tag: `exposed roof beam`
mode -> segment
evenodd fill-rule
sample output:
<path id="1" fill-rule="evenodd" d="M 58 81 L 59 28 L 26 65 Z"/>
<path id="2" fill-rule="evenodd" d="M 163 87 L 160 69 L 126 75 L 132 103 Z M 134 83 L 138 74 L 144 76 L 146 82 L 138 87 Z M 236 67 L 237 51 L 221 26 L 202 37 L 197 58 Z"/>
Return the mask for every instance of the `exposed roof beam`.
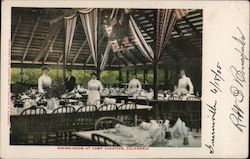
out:
<path id="1" fill-rule="evenodd" d="M 201 33 L 198 29 L 197 31 L 196 27 L 189 21 L 190 20 L 185 17 L 182 18 L 186 21 L 186 22 L 192 29 L 197 35 L 199 37 L 201 37 Z"/>
<path id="2" fill-rule="evenodd" d="M 47 59 L 51 50 L 50 50 L 53 46 L 60 32 L 61 28 L 59 29 L 58 29 L 52 41 L 53 42 L 51 42 L 46 54 L 44 59 L 43 61 L 44 63 Z"/>
<path id="3" fill-rule="evenodd" d="M 182 43 L 184 41 L 186 45 L 187 42 L 190 46 L 191 44 L 193 48 L 198 52 L 199 52 L 199 50 L 196 45 L 195 45 L 185 36 L 184 35 L 181 31 L 181 28 L 180 30 L 179 25 L 175 25 L 175 29 L 179 34 L 183 40 L 182 39 Z M 178 46 L 174 45 L 177 49 L 179 49 Z"/>
<path id="4" fill-rule="evenodd" d="M 59 58 L 58 62 L 56 63 L 60 63 L 63 57 L 63 52 Z"/>
<path id="5" fill-rule="evenodd" d="M 127 59 L 129 59 L 127 60 L 134 64 L 136 64 L 136 62 L 134 61 L 135 60 L 130 57 L 128 57 L 130 56 L 126 54 L 126 52 L 121 51 L 120 53 Z"/>
<path id="6" fill-rule="evenodd" d="M 128 65 L 123 59 L 119 57 L 117 53 L 115 54 L 116 58 L 116 61 L 117 59 L 119 63 L 120 62 L 124 64 L 126 67 Z"/>
<path id="7" fill-rule="evenodd" d="M 71 65 L 73 65 L 77 59 L 84 47 L 87 43 L 87 39 L 85 39 L 78 51 L 71 63 Z"/>
<path id="8" fill-rule="evenodd" d="M 19 60 L 19 63 L 11 63 L 11 68 L 22 68 L 20 67 L 25 68 L 40 68 L 45 65 L 40 62 L 35 64 L 29 63 L 25 63 L 21 64 Z M 83 64 L 76 64 L 78 65 L 73 65 L 69 67 L 72 69 L 81 70 L 85 69 L 83 70 L 94 70 L 95 68 L 96 67 L 92 65 L 88 65 L 84 66 Z M 47 66 L 51 68 L 60 68 L 62 67 L 62 63 L 56 64 L 58 63 L 46 63 L 46 67 Z M 109 68 L 106 69 L 109 70 L 118 70 L 119 68 L 119 66 L 118 65 L 114 65 Z M 67 64 L 68 67 L 71 64 Z"/>
<path id="9" fill-rule="evenodd" d="M 14 32 L 11 40 L 11 46 L 12 46 L 17 33 L 19 28 L 21 24 L 22 18 L 23 15 L 21 14 L 18 19 L 18 21 Z"/>
<path id="10" fill-rule="evenodd" d="M 40 16 L 38 17 L 33 29 L 29 40 L 25 50 L 24 54 L 22 58 L 22 63 L 24 61 L 28 52 L 29 48 L 34 36 L 36 30 L 38 26 L 40 20 Z"/>
<path id="11" fill-rule="evenodd" d="M 92 56 L 92 54 L 90 54 L 84 64 L 85 65 L 87 65 L 90 60 Z"/>
<path id="12" fill-rule="evenodd" d="M 53 38 L 57 31 L 57 30 L 62 28 L 60 24 L 56 23 L 58 24 L 56 25 L 50 30 L 49 34 L 44 41 L 43 47 L 42 48 L 40 52 L 33 61 L 33 63 L 34 63 L 40 60 L 45 53 L 46 49 L 47 50 L 52 38 Z"/>
<path id="13" fill-rule="evenodd" d="M 143 59 L 142 61 L 142 57 L 138 57 L 140 56 L 136 53 L 138 52 L 131 51 L 134 53 L 132 53 L 137 60 L 144 65 L 146 63 Z M 131 53 L 129 49 L 128 52 L 130 52 Z M 139 51 L 139 50 L 138 49 L 138 51 Z"/>
<path id="14" fill-rule="evenodd" d="M 59 21 L 63 20 L 64 16 L 65 15 L 60 15 L 62 16 L 59 16 L 49 21 L 50 26 L 51 25 L 58 22 Z"/>

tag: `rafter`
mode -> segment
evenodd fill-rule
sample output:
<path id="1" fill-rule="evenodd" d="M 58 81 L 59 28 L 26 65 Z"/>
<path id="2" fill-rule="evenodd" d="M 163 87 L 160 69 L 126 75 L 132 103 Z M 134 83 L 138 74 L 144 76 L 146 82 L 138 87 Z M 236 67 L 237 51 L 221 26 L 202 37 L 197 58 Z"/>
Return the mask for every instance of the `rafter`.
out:
<path id="1" fill-rule="evenodd" d="M 51 43 L 50 42 L 50 46 L 48 48 L 47 52 L 43 61 L 44 63 L 46 61 L 48 57 L 51 50 L 49 49 L 52 48 L 59 34 L 61 29 L 58 29 Z"/>
<path id="2" fill-rule="evenodd" d="M 135 64 L 137 63 L 133 60 L 135 59 L 133 59 L 128 55 L 124 52 L 122 51 L 120 52 L 123 56 L 124 57 L 133 64 Z"/>
<path id="3" fill-rule="evenodd" d="M 77 59 L 84 47 L 87 43 L 87 39 L 85 39 L 78 51 L 71 63 L 71 65 L 73 65 Z"/>
<path id="4" fill-rule="evenodd" d="M 195 26 L 190 22 L 188 18 L 184 17 L 183 18 L 190 27 L 191 29 L 192 27 L 192 30 L 196 33 L 198 37 L 201 37 L 201 32 L 195 28 Z"/>
<path id="5" fill-rule="evenodd" d="M 181 37 L 183 39 L 182 42 L 184 41 L 185 43 L 184 44 L 188 43 L 188 44 L 192 46 L 192 48 L 194 48 L 198 53 L 199 51 L 199 50 L 196 45 L 195 45 L 185 36 L 184 35 L 181 31 L 181 28 L 180 30 L 179 25 L 175 25 L 174 29 L 175 27 L 175 29 Z M 178 46 L 174 45 L 177 49 L 179 49 Z M 182 50 L 181 52 L 183 52 Z"/>
<path id="6" fill-rule="evenodd" d="M 146 63 L 143 59 L 142 61 L 142 57 L 138 57 L 140 56 L 135 52 L 132 53 L 137 60 L 144 65 Z M 129 50 L 127 51 L 130 53 L 131 53 Z"/>
<path id="7" fill-rule="evenodd" d="M 36 30 L 38 26 L 40 20 L 40 16 L 38 17 L 33 29 L 29 40 L 25 50 L 24 54 L 22 58 L 22 63 L 24 61 L 28 52 L 29 48 L 34 36 Z"/>
<path id="8" fill-rule="evenodd" d="M 49 34 L 44 41 L 43 47 L 42 48 L 40 52 L 35 58 L 33 61 L 33 63 L 34 63 L 40 60 L 45 53 L 47 49 L 48 49 L 53 37 L 54 37 L 57 31 L 57 30 L 61 30 L 62 26 L 61 25 L 57 23 L 57 25 L 53 25 L 55 26 L 50 30 Z"/>
<path id="9" fill-rule="evenodd" d="M 11 46 L 12 46 L 17 33 L 19 28 L 21 24 L 22 18 L 23 15 L 21 14 L 18 19 L 18 21 L 14 32 L 11 40 Z"/>
<path id="10" fill-rule="evenodd" d="M 119 61 L 117 62 L 120 62 L 124 64 L 126 67 L 128 65 L 123 59 L 119 57 L 117 53 L 115 55 L 117 60 Z"/>
<path id="11" fill-rule="evenodd" d="M 84 64 L 87 65 L 90 60 L 92 56 L 92 54 L 90 54 Z"/>

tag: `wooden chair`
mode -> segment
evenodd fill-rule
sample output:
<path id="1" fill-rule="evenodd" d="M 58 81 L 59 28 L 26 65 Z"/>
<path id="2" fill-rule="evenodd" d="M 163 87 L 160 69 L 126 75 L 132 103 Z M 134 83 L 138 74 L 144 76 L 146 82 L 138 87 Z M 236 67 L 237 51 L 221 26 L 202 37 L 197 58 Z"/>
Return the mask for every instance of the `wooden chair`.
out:
<path id="1" fill-rule="evenodd" d="M 78 111 L 76 112 L 92 112 L 97 110 L 97 107 L 94 105 L 84 105 L 86 106 L 82 106 L 76 110 Z"/>
<path id="2" fill-rule="evenodd" d="M 19 134 L 21 139 L 22 137 L 23 139 L 22 143 L 31 145 L 36 144 L 40 145 L 46 142 L 43 140 L 43 136 L 44 132 L 41 131 L 42 127 L 44 127 L 44 122 L 45 119 L 41 116 L 40 115 L 46 114 L 46 110 L 44 108 L 40 108 L 36 106 L 31 106 L 31 107 L 26 109 L 21 112 L 21 116 L 25 116 L 24 120 L 23 118 L 24 125 L 23 129 L 24 131 L 20 134 Z"/>
<path id="3" fill-rule="evenodd" d="M 136 109 L 136 104 L 134 103 L 126 103 L 128 104 L 123 104 L 118 107 L 118 110 L 132 110 Z"/>
<path id="4" fill-rule="evenodd" d="M 122 146 L 120 145 L 116 142 L 113 140 L 105 136 L 98 134 L 93 133 L 92 136 L 92 140 L 96 146 Z"/>
<path id="5" fill-rule="evenodd" d="M 138 124 L 136 123 L 135 122 L 135 111 L 133 111 L 137 108 L 135 103 L 126 103 L 128 104 L 123 104 L 118 107 L 118 110 L 124 110 L 124 113 L 119 114 L 117 117 L 117 119 L 118 119 L 123 122 L 127 125 L 130 126 L 134 126 Z"/>
<path id="6" fill-rule="evenodd" d="M 186 108 L 187 109 L 185 106 L 185 102 L 182 102 L 181 98 L 175 96 L 171 96 L 169 97 L 168 98 L 168 105 L 167 109 L 168 107 L 167 113 L 168 111 L 166 118 L 170 120 L 171 121 L 173 121 L 170 123 L 175 123 L 175 122 L 178 118 L 179 116 L 182 120 L 186 120 L 187 114 Z"/>
<path id="7" fill-rule="evenodd" d="M 116 124 L 120 124 L 125 125 L 124 123 L 116 118 L 110 117 L 102 117 L 98 119 L 95 123 L 95 130 L 99 130 L 104 129 L 114 128 Z"/>
<path id="8" fill-rule="evenodd" d="M 92 130 L 94 129 L 95 115 L 96 110 L 97 112 L 97 107 L 94 105 L 85 105 L 87 106 L 83 106 L 79 108 L 78 108 L 77 112 L 78 112 L 76 117 L 77 121 L 76 119 L 77 130 L 82 131 Z"/>
<path id="9" fill-rule="evenodd" d="M 31 107 L 26 109 L 22 111 L 20 115 L 33 115 L 46 114 L 47 113 L 45 109 L 43 108 L 42 108 L 35 106 L 31 106 Z"/>
<path id="10" fill-rule="evenodd" d="M 198 97 L 188 97 L 187 100 L 187 104 L 186 102 L 187 106 L 188 116 L 188 121 L 190 129 L 191 131 L 194 128 L 196 128 L 197 133 L 198 131 L 201 127 L 201 106 L 199 101 L 202 100 Z"/>
<path id="11" fill-rule="evenodd" d="M 51 124 L 52 123 L 50 126 L 50 130 L 53 130 L 49 132 L 48 133 L 47 139 L 50 140 L 55 140 L 56 144 L 58 145 L 62 145 L 69 144 L 72 138 L 72 134 L 71 132 L 75 131 L 76 126 L 75 123 L 74 114 L 69 114 L 75 112 L 75 108 L 70 106 L 65 106 L 57 108 L 52 112 Z"/>
<path id="12" fill-rule="evenodd" d="M 105 104 L 101 106 L 98 110 L 99 111 L 112 111 L 117 110 L 117 106 L 118 105 L 114 104 L 108 103 L 110 104 Z"/>
<path id="13" fill-rule="evenodd" d="M 54 110 L 53 110 L 52 114 L 68 113 L 72 113 L 75 112 L 75 108 L 70 106 L 62 106 L 64 107 L 59 107 Z"/>
<path id="14" fill-rule="evenodd" d="M 179 97 L 175 96 L 172 96 L 168 97 L 168 100 L 171 101 L 179 101 L 183 100 Z"/>

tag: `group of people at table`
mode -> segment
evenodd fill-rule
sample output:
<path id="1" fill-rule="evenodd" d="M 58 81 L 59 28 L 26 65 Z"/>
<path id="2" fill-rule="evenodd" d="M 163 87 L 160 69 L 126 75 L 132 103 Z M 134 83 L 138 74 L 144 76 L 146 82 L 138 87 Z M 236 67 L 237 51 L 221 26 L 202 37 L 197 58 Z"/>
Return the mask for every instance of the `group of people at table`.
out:
<path id="1" fill-rule="evenodd" d="M 172 93 L 172 95 L 178 96 L 179 97 L 184 96 L 188 96 L 193 94 L 194 87 L 190 78 L 186 76 L 185 70 L 180 70 L 180 77 L 178 83 L 178 85 Z M 87 103 L 92 104 L 93 104 L 100 100 L 101 93 L 103 90 L 103 86 L 100 80 L 97 79 L 97 77 L 96 73 L 92 73 L 91 76 L 91 80 L 87 83 L 88 89 L 88 98 Z M 50 76 L 49 78 L 48 72 L 49 74 L 49 68 L 45 66 L 46 67 L 42 67 L 42 75 L 39 77 L 38 82 L 38 92 L 42 94 L 46 93 L 47 91 L 51 89 L 52 84 L 52 80 Z M 141 82 L 137 79 L 137 75 L 133 73 L 132 79 L 129 81 L 128 86 L 128 93 L 131 95 L 138 94 L 142 91 L 142 87 Z M 64 80 L 64 85 L 67 92 L 71 92 L 75 90 L 76 88 L 76 78 L 72 75 L 72 71 L 71 69 L 67 69 L 67 76 Z M 188 86 L 189 90 L 187 88 Z"/>
<path id="2" fill-rule="evenodd" d="M 127 133 L 128 130 L 135 129 L 135 133 L 147 132 L 146 135 L 149 133 L 153 137 L 151 141 L 147 144 L 143 146 L 148 146 L 152 144 L 151 142 L 154 142 L 163 141 L 164 138 L 166 138 L 165 133 L 166 126 L 164 130 L 156 127 L 152 120 L 150 123 L 142 122 L 138 128 L 133 128 L 122 126 L 123 131 L 117 130 L 118 126 L 114 127 L 116 131 L 122 133 Z M 87 103 L 92 104 L 98 106 L 101 104 L 95 102 L 101 99 L 101 93 L 104 89 L 101 81 L 97 79 L 97 75 L 93 72 L 91 75 L 91 80 L 87 83 L 88 89 L 88 96 Z M 177 96 L 185 96 L 193 94 L 194 87 L 189 77 L 187 77 L 184 70 L 180 70 L 180 78 L 178 82 L 178 87 L 171 93 Z M 173 137 L 177 135 L 186 138 L 184 139 L 191 138 L 189 139 L 192 143 L 192 147 L 200 144 L 200 140 L 194 140 L 184 122 L 178 119 L 173 127 L 168 130 L 171 134 L 169 134 Z M 52 87 L 52 79 L 48 76 L 49 71 L 49 67 L 42 67 L 42 74 L 38 80 L 38 90 L 39 94 L 46 94 Z M 64 86 L 67 92 L 68 93 L 76 91 L 76 78 L 72 74 L 72 70 L 67 68 L 67 76 L 64 80 Z M 136 74 L 134 74 L 128 85 L 128 91 L 130 95 L 137 94 L 142 92 L 142 87 L 141 83 L 137 78 Z M 88 138 L 88 133 L 84 132 L 79 132 L 77 136 Z M 179 145 L 179 140 L 172 140 L 177 142 L 172 145 Z M 164 124 L 170 124 L 167 119 Z M 115 134 L 110 136 L 116 138 Z M 105 132 L 100 131 L 100 133 L 104 133 L 106 136 Z M 141 143 L 136 141 L 136 143 L 143 144 Z M 155 129 L 152 129 L 154 125 Z M 182 144 L 181 140 L 180 144 Z"/>

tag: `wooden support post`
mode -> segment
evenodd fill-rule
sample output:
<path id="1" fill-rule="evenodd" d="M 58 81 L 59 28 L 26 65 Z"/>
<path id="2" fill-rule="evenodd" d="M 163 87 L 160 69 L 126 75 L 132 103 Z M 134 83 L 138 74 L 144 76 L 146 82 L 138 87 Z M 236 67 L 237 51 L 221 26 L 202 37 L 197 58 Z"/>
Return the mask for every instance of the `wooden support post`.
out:
<path id="1" fill-rule="evenodd" d="M 134 68 L 134 73 L 137 74 L 137 65 L 135 63 Z"/>
<path id="2" fill-rule="evenodd" d="M 159 51 L 157 47 L 159 46 L 157 44 L 158 40 L 158 36 L 160 28 L 159 27 L 159 22 L 157 21 L 160 21 L 160 11 L 159 8 L 155 16 L 156 18 L 155 22 L 155 26 L 154 31 L 155 31 L 154 36 L 155 41 L 154 46 L 155 50 L 154 52 L 153 67 L 153 73 L 154 77 L 153 79 L 154 95 L 154 99 L 157 100 L 158 98 L 158 60 L 157 55 L 158 51 Z"/>
<path id="3" fill-rule="evenodd" d="M 164 71 L 164 87 L 168 89 L 169 85 L 168 87 L 168 70 L 165 66 Z"/>
<path id="4" fill-rule="evenodd" d="M 153 69 L 154 79 L 153 79 L 154 93 L 154 98 L 155 100 L 158 99 L 158 62 L 156 59 L 154 62 Z"/>
<path id="5" fill-rule="evenodd" d="M 24 81 L 23 82 L 24 76 L 23 67 L 21 67 L 20 78 L 20 82 L 23 83 Z"/>
<path id="6" fill-rule="evenodd" d="M 97 39 L 98 37 L 97 41 L 97 47 L 98 45 L 97 51 L 97 66 L 96 70 L 97 78 L 98 79 L 100 80 L 100 76 L 101 70 L 100 71 L 101 59 L 101 53 L 100 44 L 99 46 L 98 43 L 101 43 L 101 38 L 102 28 L 101 21 L 102 23 L 101 18 L 102 20 L 101 15 L 101 10 L 99 9 L 97 9 L 97 16 L 98 14 L 97 19 L 98 17 L 97 22 L 97 27 L 98 25 L 97 32 Z"/>
<path id="7" fill-rule="evenodd" d="M 119 78 L 118 76 L 119 80 L 119 84 L 122 84 L 122 80 L 123 82 L 122 77 L 121 67 L 119 63 Z"/>
<path id="8" fill-rule="evenodd" d="M 127 69 L 126 71 L 126 75 L 127 83 L 129 82 L 129 70 Z"/>
<path id="9" fill-rule="evenodd" d="M 147 82 L 146 83 L 147 79 L 147 72 L 146 65 L 144 65 L 143 74 L 143 83 L 146 84 Z"/>
<path id="10" fill-rule="evenodd" d="M 63 82 L 66 77 L 66 67 L 67 63 L 66 59 L 67 61 L 66 52 L 65 51 L 67 50 L 63 49 L 63 53 L 60 58 L 58 62 L 59 64 L 62 58 L 63 60 L 63 78 L 62 80 Z M 66 28 L 67 30 L 66 25 L 64 25 L 64 39 L 63 37 L 64 41 L 63 39 L 63 45 L 64 47 L 63 48 L 67 47 L 65 46 L 66 44 Z"/>

